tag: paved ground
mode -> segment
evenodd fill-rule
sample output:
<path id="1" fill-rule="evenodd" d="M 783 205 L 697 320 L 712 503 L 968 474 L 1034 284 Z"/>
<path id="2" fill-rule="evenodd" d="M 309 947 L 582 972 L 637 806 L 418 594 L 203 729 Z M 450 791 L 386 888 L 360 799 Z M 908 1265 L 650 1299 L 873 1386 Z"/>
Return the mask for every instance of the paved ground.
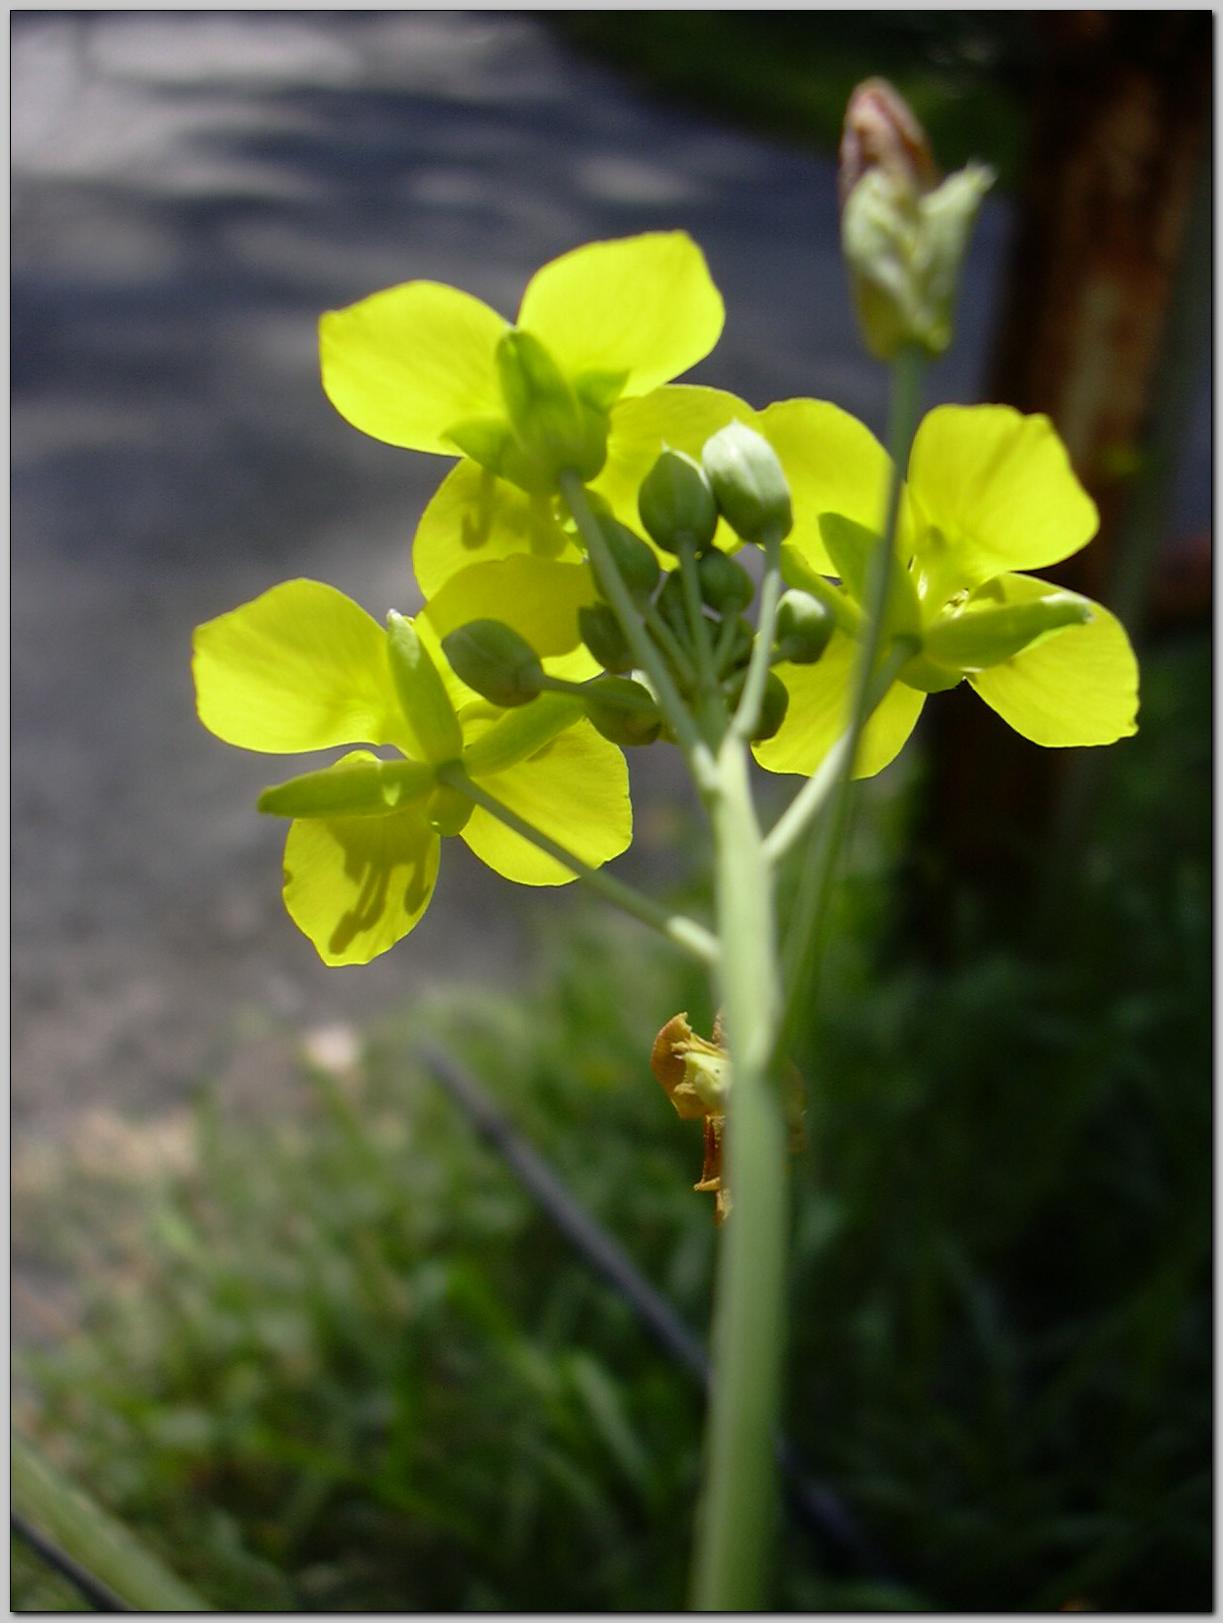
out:
<path id="1" fill-rule="evenodd" d="M 292 574 L 316 575 L 345 589 L 377 613 L 414 604 L 407 549 L 413 524 L 445 466 L 366 441 L 332 413 L 317 384 L 316 314 L 413 275 L 457 282 L 512 313 L 528 273 L 550 257 L 588 238 L 683 225 L 702 242 L 731 312 L 721 350 L 697 375 L 763 401 L 796 393 L 827 396 L 879 424 L 883 383 L 853 340 L 837 254 L 832 166 L 642 101 L 609 73 L 567 57 L 535 18 L 507 12 L 16 13 L 13 38 L 13 656 L 13 1082 L 19 1142 L 66 1130 L 69 1113 L 100 1105 L 137 1113 L 181 1100 L 202 1077 L 282 1065 L 287 1032 L 368 1013 L 442 978 L 503 976 L 558 898 L 504 887 L 450 841 L 436 905 L 417 934 L 368 971 L 325 971 L 283 913 L 278 894 L 280 832 L 251 808 L 270 764 L 219 745 L 194 720 L 188 666 L 191 627 Z M 997 202 L 986 208 L 959 349 L 934 377 L 938 397 L 973 399 L 1007 217 Z"/>

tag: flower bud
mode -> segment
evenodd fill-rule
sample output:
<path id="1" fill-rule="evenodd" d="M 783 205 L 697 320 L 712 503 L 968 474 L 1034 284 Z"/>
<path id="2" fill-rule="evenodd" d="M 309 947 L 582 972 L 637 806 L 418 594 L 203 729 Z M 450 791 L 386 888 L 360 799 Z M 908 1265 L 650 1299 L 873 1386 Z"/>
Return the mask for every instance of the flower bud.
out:
<path id="1" fill-rule="evenodd" d="M 762 694 L 757 722 L 750 741 L 754 743 L 763 742 L 775 736 L 784 721 L 789 706 L 789 692 L 775 672 L 769 671 Z M 728 692 L 728 700 L 732 710 L 738 707 L 746 680 L 746 671 L 739 671 L 732 680 Z"/>
<path id="2" fill-rule="evenodd" d="M 870 169 L 881 169 L 917 194 L 925 193 L 936 185 L 937 175 L 928 138 L 906 102 L 885 79 L 871 78 L 858 85 L 851 95 L 845 116 L 839 152 L 838 191 L 842 208 L 859 179 Z"/>
<path id="3" fill-rule="evenodd" d="M 755 585 L 748 571 L 721 551 L 715 549 L 702 554 L 697 564 L 702 600 L 720 616 L 738 615 L 748 607 L 754 595 Z"/>
<path id="4" fill-rule="evenodd" d="M 429 654 L 410 620 L 391 610 L 387 615 L 388 635 L 387 650 L 390 673 L 403 712 L 428 761 L 435 763 L 459 758 L 463 747 L 462 731 L 450 698 Z"/>
<path id="5" fill-rule="evenodd" d="M 583 699 L 589 719 L 602 736 L 621 746 L 635 746 L 653 743 L 662 731 L 662 718 L 653 696 L 642 683 L 625 677 L 609 676 L 588 683 L 583 690 Z"/>
<path id="6" fill-rule="evenodd" d="M 758 543 L 785 538 L 792 526 L 791 495 L 780 462 L 767 439 L 736 420 L 706 441 L 701 458 L 719 508 L 741 540 Z"/>
<path id="7" fill-rule="evenodd" d="M 687 646 L 690 639 L 691 628 L 688 616 L 687 602 L 681 574 L 677 569 L 666 574 L 656 602 L 661 616 L 683 644 Z"/>
<path id="8" fill-rule="evenodd" d="M 961 263 L 982 198 L 994 179 L 992 170 L 972 164 L 938 184 L 926 136 L 903 100 L 882 80 L 868 80 L 853 93 L 847 111 L 841 147 L 839 184 L 842 207 L 842 241 L 860 325 L 867 347 L 880 359 L 891 360 L 904 347 L 916 345 L 937 356 L 950 344 L 952 306 Z"/>
<path id="9" fill-rule="evenodd" d="M 442 639 L 442 647 L 455 674 L 484 698 L 504 709 L 531 702 L 541 691 L 544 672 L 539 657 L 527 641 L 509 626 L 492 619 L 480 619 L 462 626 Z"/>
<path id="10" fill-rule="evenodd" d="M 662 452 L 641 485 L 638 500 L 638 512 L 647 534 L 662 550 L 678 554 L 686 544 L 698 552 L 711 544 L 718 522 L 717 506 L 704 470 L 693 458 L 667 447 Z"/>
<path id="11" fill-rule="evenodd" d="M 745 618 L 741 616 L 735 624 L 734 631 L 728 652 L 722 660 L 719 675 L 724 676 L 729 672 L 733 672 L 750 658 L 755 636 L 754 626 Z"/>
<path id="12" fill-rule="evenodd" d="M 633 657 L 623 630 L 614 612 L 606 603 L 583 605 L 578 612 L 578 624 L 583 643 L 593 656 L 606 671 L 621 674 L 633 667 Z"/>
<path id="13" fill-rule="evenodd" d="M 835 627 L 835 616 L 829 607 L 806 592 L 793 589 L 784 593 L 778 603 L 776 622 L 776 650 L 781 659 L 794 664 L 814 664 L 820 659 L 827 647 Z"/>
<path id="14" fill-rule="evenodd" d="M 525 455 L 554 479 L 563 471 L 572 471 L 584 480 L 595 478 L 606 460 L 607 415 L 578 397 L 544 345 L 530 333 L 514 327 L 501 336 L 495 355 L 508 422 L 515 438 Z"/>
<path id="15" fill-rule="evenodd" d="M 651 548 L 636 534 L 613 518 L 595 513 L 595 519 L 620 577 L 634 601 L 640 605 L 652 596 L 661 572 L 657 558 Z M 597 586 L 606 595 L 603 583 L 599 581 L 597 566 L 594 571 Z"/>

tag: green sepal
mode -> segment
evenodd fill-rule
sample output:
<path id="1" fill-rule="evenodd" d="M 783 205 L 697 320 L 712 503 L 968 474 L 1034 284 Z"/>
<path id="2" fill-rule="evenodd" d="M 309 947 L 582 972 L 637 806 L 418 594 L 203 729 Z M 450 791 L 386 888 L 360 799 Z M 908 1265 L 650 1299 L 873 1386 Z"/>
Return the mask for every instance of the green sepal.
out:
<path id="1" fill-rule="evenodd" d="M 503 771 L 529 758 L 582 717 L 583 705 L 579 698 L 565 694 L 543 693 L 533 704 L 516 709 L 503 716 L 466 747 L 461 762 L 470 777 L 477 778 Z"/>
<path id="2" fill-rule="evenodd" d="M 427 796 L 435 782 L 432 766 L 408 760 L 385 761 L 365 752 L 356 752 L 339 764 L 298 776 L 262 792 L 257 803 L 258 811 L 269 815 L 304 819 L 390 815 Z"/>
<path id="3" fill-rule="evenodd" d="M 428 760 L 435 763 L 456 759 L 463 749 L 462 731 L 455 711 L 440 675 L 410 620 L 391 610 L 387 618 L 387 654 L 389 668 L 400 704 Z"/>
<path id="4" fill-rule="evenodd" d="M 429 827 L 437 834 L 445 837 L 458 835 L 468 823 L 474 810 L 474 802 L 459 790 L 448 784 L 437 784 L 425 805 L 425 819 Z"/>
<path id="5" fill-rule="evenodd" d="M 767 439 L 736 419 L 710 438 L 703 447 L 701 460 L 719 509 L 737 535 L 744 541 L 764 544 L 768 539 L 780 540 L 790 533 L 793 523 L 790 491 L 779 459 Z"/>
<path id="6" fill-rule="evenodd" d="M 834 513 L 825 513 L 818 518 L 821 538 L 840 577 L 850 594 L 861 604 L 866 604 L 873 561 L 883 543 L 879 535 L 868 527 Z M 886 630 L 894 635 L 919 636 L 921 627 L 921 609 L 915 585 L 910 572 L 892 552 Z"/>
<path id="7" fill-rule="evenodd" d="M 1014 657 L 1068 626 L 1085 624 L 1092 619 L 1091 603 L 1073 593 L 1054 591 L 1028 602 L 1000 603 L 988 596 L 988 587 L 971 599 L 959 613 L 938 619 L 924 636 L 924 653 L 937 664 L 961 672 L 985 669 Z"/>
<path id="8" fill-rule="evenodd" d="M 512 708 L 531 702 L 540 693 L 544 675 L 541 659 L 528 641 L 511 627 L 494 619 L 479 619 L 467 623 L 442 638 L 442 648 L 451 667 L 462 682 L 495 705 Z"/>
<path id="9" fill-rule="evenodd" d="M 718 525 L 718 508 L 708 479 L 701 465 L 685 453 L 665 447 L 642 482 L 638 496 L 638 513 L 645 531 L 661 550 L 677 554 L 687 545 L 699 552 L 711 545 Z"/>
<path id="10" fill-rule="evenodd" d="M 525 452 L 515 439 L 507 423 L 499 418 L 474 418 L 451 425 L 446 431 L 447 437 L 460 452 L 496 476 L 513 484 L 527 494 L 536 497 L 551 495 L 556 489 L 555 472 L 549 463 L 540 463 Z"/>
<path id="11" fill-rule="evenodd" d="M 620 397 L 629 376 L 627 371 L 590 370 L 577 375 L 572 380 L 574 392 L 579 400 L 597 412 L 608 413 Z"/>
<path id="12" fill-rule="evenodd" d="M 607 412 L 578 397 L 544 344 L 530 332 L 514 327 L 500 337 L 496 353 L 496 362 L 509 425 L 518 444 L 536 466 L 549 470 L 554 479 L 565 469 L 576 473 L 584 482 L 597 476 L 606 461 L 608 423 Z"/>
<path id="13" fill-rule="evenodd" d="M 611 742 L 623 746 L 636 746 L 650 744 L 658 738 L 662 730 L 662 717 L 654 697 L 642 683 L 625 677 L 608 676 L 587 684 L 582 695 L 586 712 L 597 731 Z"/>

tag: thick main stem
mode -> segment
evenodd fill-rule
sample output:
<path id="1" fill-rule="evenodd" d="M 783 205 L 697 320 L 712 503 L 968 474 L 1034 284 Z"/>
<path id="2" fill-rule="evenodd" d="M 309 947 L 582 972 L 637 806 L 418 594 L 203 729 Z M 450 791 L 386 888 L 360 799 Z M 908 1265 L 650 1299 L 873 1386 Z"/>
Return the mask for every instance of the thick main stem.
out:
<path id="1" fill-rule="evenodd" d="M 786 1135 L 780 1088 L 771 1064 L 780 1005 L 771 877 L 750 792 L 748 751 L 733 733 L 724 740 L 717 759 L 717 786 L 709 796 L 714 832 L 718 931 L 722 952 L 719 985 L 733 1063 L 726 1146 L 731 1211 L 723 1231 L 717 1271 L 713 1348 L 713 1379 L 706 1431 L 705 1479 L 698 1522 L 692 1605 L 699 1610 L 760 1610 L 765 1606 L 776 1501 L 774 1446 L 779 1414 L 785 1323 L 784 1303 L 787 1247 Z"/>

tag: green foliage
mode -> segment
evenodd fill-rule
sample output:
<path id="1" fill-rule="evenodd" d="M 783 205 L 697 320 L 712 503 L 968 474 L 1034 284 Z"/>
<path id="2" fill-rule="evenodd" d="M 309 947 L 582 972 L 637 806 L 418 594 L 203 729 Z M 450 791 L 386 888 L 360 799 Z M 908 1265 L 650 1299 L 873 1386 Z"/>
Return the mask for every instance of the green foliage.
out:
<path id="1" fill-rule="evenodd" d="M 1025 14 L 998 12 L 642 12 L 586 11 L 550 13 L 549 20 L 568 42 L 619 67 L 669 100 L 681 100 L 750 128 L 829 153 L 836 152 L 848 95 L 868 75 L 883 74 L 895 84 L 929 134 L 941 162 L 951 169 L 976 159 L 989 161 L 1009 186 L 1018 174 L 1024 127 L 1015 79 L 1032 58 L 1032 24 Z"/>
<path id="2" fill-rule="evenodd" d="M 297 1106 L 268 1121 L 230 1120 L 215 1101 L 200 1106 L 194 1169 L 127 1188 L 123 1213 L 89 1214 L 89 1189 L 71 1168 L 49 1198 L 61 1227 L 72 1214 L 78 1268 L 95 1270 L 95 1300 L 82 1333 L 24 1363 L 37 1402 L 24 1423 L 93 1494 L 220 1608 L 232 1610 L 664 1610 L 681 1604 L 697 1473 L 700 1397 L 581 1264 L 410 1055 L 420 1035 L 439 1037 L 464 1057 L 512 1118 L 698 1329 L 706 1323 L 714 1236 L 707 1197 L 695 1195 L 700 1135 L 677 1119 L 647 1068 L 652 1032 L 680 1008 L 707 1031 L 714 1016 L 696 970 L 615 920 L 569 910 L 527 993 L 495 1000 L 456 990 L 370 1036 L 357 1076 L 310 1075 Z M 900 1575 L 896 1586 L 829 1582 L 801 1535 L 788 1531 L 779 1604 L 792 1610 L 1050 1610 L 1076 1599 L 1106 1610 L 1208 1609 L 1210 1590 L 1209 776 L 1206 770 L 1209 649 L 1189 646 L 1150 657 L 1144 729 L 1112 757 L 1076 885 L 1032 957 L 967 943 L 961 961 L 938 971 L 884 964 L 902 800 L 878 783 L 835 923 L 824 991 L 830 1024 L 799 1053 L 809 1085 L 808 1158 L 798 1170 L 788 1425 L 819 1474 L 843 1495 Z M 24 1558 L 13 1574 L 19 1607 L 55 1605 Z"/>

